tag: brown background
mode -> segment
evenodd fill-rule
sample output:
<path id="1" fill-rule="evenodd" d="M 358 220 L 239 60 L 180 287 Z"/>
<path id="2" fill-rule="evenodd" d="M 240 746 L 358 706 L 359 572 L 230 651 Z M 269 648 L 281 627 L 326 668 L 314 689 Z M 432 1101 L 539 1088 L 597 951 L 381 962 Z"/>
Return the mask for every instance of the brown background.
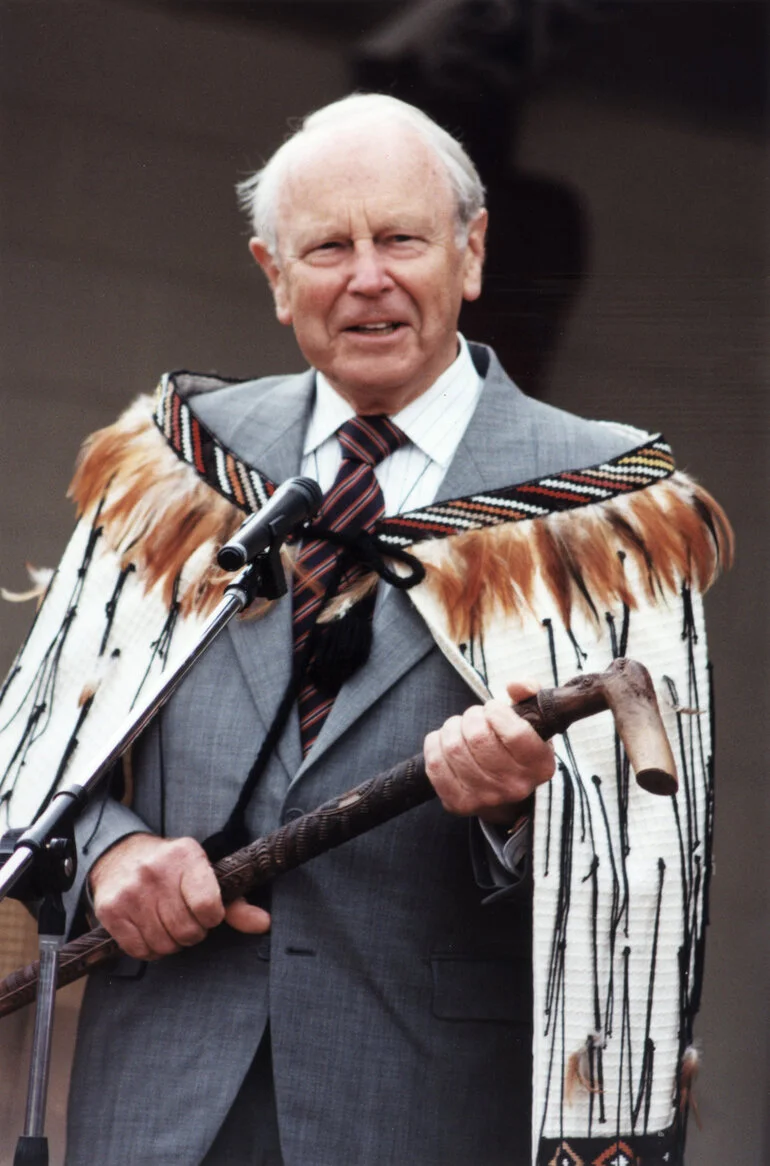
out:
<path id="1" fill-rule="evenodd" d="M 667 434 L 683 467 L 702 479 L 725 505 L 738 531 L 738 565 L 708 599 L 718 702 L 718 821 L 706 985 L 698 1030 L 704 1065 L 698 1091 L 703 1130 L 692 1127 L 687 1163 L 708 1166 L 770 1162 L 768 1119 L 768 881 L 767 680 L 767 321 L 761 288 L 768 271 L 765 148 L 761 115 L 763 23 L 760 4 L 660 1 L 615 16 L 548 69 L 520 109 L 514 159 L 519 171 L 565 182 L 578 197 L 587 230 L 589 270 L 542 384 L 546 399 L 587 415 L 620 419 Z M 246 249 L 247 231 L 235 208 L 231 186 L 281 142 L 289 119 L 350 89 L 350 53 L 357 38 L 398 6 L 383 4 L 213 4 L 78 0 L 0 0 L 2 130 L 1 471 L 0 584 L 24 588 L 24 561 L 54 565 L 71 526 L 64 493 L 82 435 L 112 420 L 136 393 L 152 389 L 160 371 L 178 366 L 247 376 L 299 369 L 302 363 L 289 333 L 279 327 Z M 0 1024 L 0 1163 L 9 1162 L 23 1117 L 25 1019 L 17 1016 Z M 77 993 L 70 990 L 59 1015 L 50 1120 L 54 1162 L 59 1160 L 67 1059 Z M 29 951 L 33 939 L 21 908 L 0 907 L 0 967 L 7 972 Z M 0 671 L 5 672 L 32 616 L 28 608 L 0 608 Z"/>

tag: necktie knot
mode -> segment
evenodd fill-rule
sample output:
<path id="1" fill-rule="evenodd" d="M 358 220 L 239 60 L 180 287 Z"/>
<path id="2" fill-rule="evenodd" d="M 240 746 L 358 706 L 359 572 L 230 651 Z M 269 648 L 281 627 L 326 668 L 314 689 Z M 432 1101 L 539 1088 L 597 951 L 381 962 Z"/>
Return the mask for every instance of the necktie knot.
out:
<path id="1" fill-rule="evenodd" d="M 385 415 L 355 416 L 341 426 L 336 432 L 342 448 L 344 460 L 355 461 L 376 466 L 407 442 L 407 436 Z"/>

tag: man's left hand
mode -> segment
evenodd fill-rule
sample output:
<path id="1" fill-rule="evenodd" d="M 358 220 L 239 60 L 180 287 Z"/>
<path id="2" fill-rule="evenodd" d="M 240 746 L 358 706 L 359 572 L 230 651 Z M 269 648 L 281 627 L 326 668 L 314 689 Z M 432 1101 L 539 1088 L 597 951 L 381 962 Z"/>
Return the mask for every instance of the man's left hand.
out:
<path id="1" fill-rule="evenodd" d="M 552 743 L 543 741 L 529 724 L 515 713 L 511 705 L 500 699 L 491 699 L 483 705 L 471 706 L 463 715 L 450 717 L 441 728 L 428 734 L 423 743 L 427 774 L 446 811 L 463 816 L 474 815 L 489 823 L 504 824 L 516 818 L 520 803 L 527 799 L 537 786 L 551 779 L 556 768 Z M 512 681 L 506 688 L 513 701 L 521 700 L 536 691 L 536 687 Z"/>

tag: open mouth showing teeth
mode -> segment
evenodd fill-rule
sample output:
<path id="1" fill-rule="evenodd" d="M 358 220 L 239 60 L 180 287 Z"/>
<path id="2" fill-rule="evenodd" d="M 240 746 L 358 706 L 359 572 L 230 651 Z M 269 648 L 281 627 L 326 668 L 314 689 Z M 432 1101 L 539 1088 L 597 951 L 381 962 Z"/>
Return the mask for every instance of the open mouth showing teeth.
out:
<path id="1" fill-rule="evenodd" d="M 353 326 L 347 330 L 358 333 L 365 334 L 387 335 L 393 333 L 403 325 L 397 322 L 384 322 L 373 324 L 364 324 Z"/>

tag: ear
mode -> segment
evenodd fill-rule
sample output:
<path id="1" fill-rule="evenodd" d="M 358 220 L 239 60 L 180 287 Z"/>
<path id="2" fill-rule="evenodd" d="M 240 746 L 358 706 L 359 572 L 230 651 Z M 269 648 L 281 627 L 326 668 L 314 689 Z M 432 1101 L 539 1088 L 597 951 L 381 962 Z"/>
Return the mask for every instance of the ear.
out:
<path id="1" fill-rule="evenodd" d="M 249 241 L 249 249 L 255 261 L 263 271 L 269 283 L 274 299 L 277 319 L 284 325 L 289 325 L 293 322 L 285 275 L 265 242 L 261 239 L 254 237 Z"/>
<path id="2" fill-rule="evenodd" d="M 464 261 L 463 296 L 465 300 L 472 301 L 477 299 L 481 292 L 483 267 L 485 255 L 485 240 L 488 222 L 488 211 L 483 207 L 473 219 L 468 229 L 468 238 L 465 250 Z"/>

